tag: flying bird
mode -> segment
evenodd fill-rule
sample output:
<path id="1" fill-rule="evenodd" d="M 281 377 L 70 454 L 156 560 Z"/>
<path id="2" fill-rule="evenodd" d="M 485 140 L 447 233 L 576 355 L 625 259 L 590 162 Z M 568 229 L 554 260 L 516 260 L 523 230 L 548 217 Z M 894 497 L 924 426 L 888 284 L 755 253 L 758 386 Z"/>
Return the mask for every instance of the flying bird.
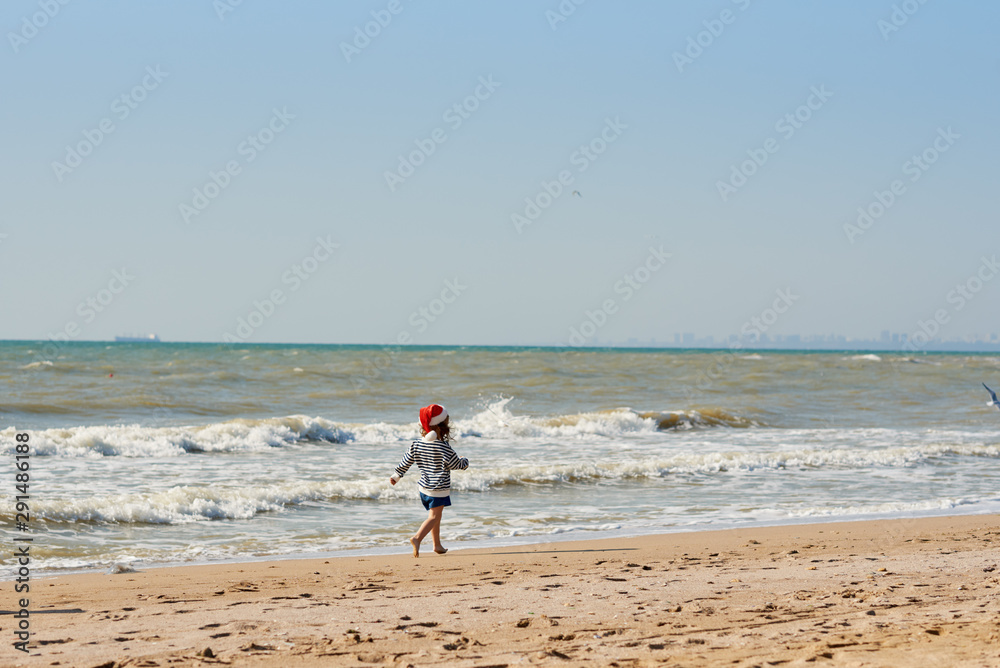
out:
<path id="1" fill-rule="evenodd" d="M 572 195 L 574 195 L 582 198 L 582 194 L 577 190 L 573 190 L 575 191 L 572 191 Z"/>
<path id="2" fill-rule="evenodd" d="M 986 404 L 989 406 L 994 406 L 1000 409 L 1000 400 L 998 400 L 996 393 L 991 389 L 983 383 L 983 385 L 990 394 L 992 400 Z"/>

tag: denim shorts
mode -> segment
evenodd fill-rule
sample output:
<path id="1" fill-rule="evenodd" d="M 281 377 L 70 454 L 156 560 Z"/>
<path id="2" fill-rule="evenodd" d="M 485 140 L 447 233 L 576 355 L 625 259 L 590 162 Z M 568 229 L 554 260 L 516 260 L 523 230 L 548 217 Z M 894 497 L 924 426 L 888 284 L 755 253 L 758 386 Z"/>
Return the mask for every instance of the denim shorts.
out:
<path id="1" fill-rule="evenodd" d="M 420 493 L 420 499 L 425 509 L 429 511 L 431 509 L 435 507 L 445 507 L 451 505 L 450 496 L 442 497 L 435 497 L 429 496 L 423 493 Z"/>

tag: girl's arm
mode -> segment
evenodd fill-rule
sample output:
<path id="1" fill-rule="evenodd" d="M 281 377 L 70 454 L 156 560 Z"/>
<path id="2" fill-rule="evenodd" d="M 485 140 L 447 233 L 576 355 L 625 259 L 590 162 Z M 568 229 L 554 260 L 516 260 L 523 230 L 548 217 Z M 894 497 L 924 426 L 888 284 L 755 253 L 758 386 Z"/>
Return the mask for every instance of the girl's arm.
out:
<path id="1" fill-rule="evenodd" d="M 467 458 L 460 458 L 454 450 L 449 447 L 450 454 L 445 460 L 445 465 L 448 470 L 464 470 L 468 468 L 469 463 Z"/>
<path id="2" fill-rule="evenodd" d="M 412 453 L 412 446 L 407 450 L 399 464 L 395 469 L 395 475 L 390 478 L 391 485 L 394 485 L 402 478 L 414 462 L 414 459 Z"/>

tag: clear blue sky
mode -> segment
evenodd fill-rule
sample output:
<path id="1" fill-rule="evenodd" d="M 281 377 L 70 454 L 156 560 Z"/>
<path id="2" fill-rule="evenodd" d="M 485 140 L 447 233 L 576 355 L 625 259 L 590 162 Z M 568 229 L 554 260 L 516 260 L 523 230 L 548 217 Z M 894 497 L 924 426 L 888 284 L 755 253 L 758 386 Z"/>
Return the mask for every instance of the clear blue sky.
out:
<path id="1" fill-rule="evenodd" d="M 995 331 L 1000 283 L 981 262 L 1000 252 L 996 210 L 1000 119 L 1000 5 L 982 0 L 895 3 L 864 1 L 585 2 L 556 24 L 559 2 L 244 2 L 221 13 L 228 0 L 180 0 L 165 2 L 7 0 L 0 9 L 2 78 L 0 264 L 3 287 L 0 338 L 43 338 L 69 328 L 73 339 L 101 339 L 128 332 L 157 332 L 164 340 L 221 341 L 227 332 L 252 342 L 387 343 L 407 332 L 414 343 L 515 344 L 566 342 L 587 316 L 610 303 L 597 340 L 670 339 L 675 331 L 727 336 L 773 305 L 779 289 L 798 297 L 770 328 L 770 333 L 836 333 L 866 338 L 886 329 L 907 333 L 944 310 L 943 337 Z M 568 184 L 529 226 L 511 222 L 565 170 Z M 896 181 L 901 195 L 860 235 L 844 231 Z M 419 142 L 435 150 L 391 190 L 385 177 Z M 768 159 L 723 200 L 719 187 L 752 153 Z M 229 181 L 197 216 L 183 211 L 212 180 Z M 379 16 L 388 25 L 346 57 L 344 47 Z M 978 291 L 962 302 L 952 290 L 979 274 Z M 906 163 L 929 148 L 936 161 L 924 171 Z M 74 168 L 66 147 L 89 146 L 102 138 Z M 648 279 L 637 292 L 620 282 L 626 274 Z M 791 133 L 781 119 L 797 112 L 806 119 Z M 576 151 L 590 143 L 605 152 L 588 159 Z M 263 302 L 278 289 L 282 300 L 272 310 Z M 330 254 L 316 238 L 339 246 Z M 239 173 L 220 177 L 229 162 Z"/>

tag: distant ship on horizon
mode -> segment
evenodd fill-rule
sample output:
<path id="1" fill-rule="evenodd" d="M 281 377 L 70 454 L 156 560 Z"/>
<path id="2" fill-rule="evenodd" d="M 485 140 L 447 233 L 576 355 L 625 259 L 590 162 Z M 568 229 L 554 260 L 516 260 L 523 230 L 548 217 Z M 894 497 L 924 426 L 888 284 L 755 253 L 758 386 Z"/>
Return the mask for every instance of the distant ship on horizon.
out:
<path id="1" fill-rule="evenodd" d="M 142 336 L 128 335 L 115 337 L 115 342 L 160 342 L 160 339 L 157 334 L 149 334 Z"/>

